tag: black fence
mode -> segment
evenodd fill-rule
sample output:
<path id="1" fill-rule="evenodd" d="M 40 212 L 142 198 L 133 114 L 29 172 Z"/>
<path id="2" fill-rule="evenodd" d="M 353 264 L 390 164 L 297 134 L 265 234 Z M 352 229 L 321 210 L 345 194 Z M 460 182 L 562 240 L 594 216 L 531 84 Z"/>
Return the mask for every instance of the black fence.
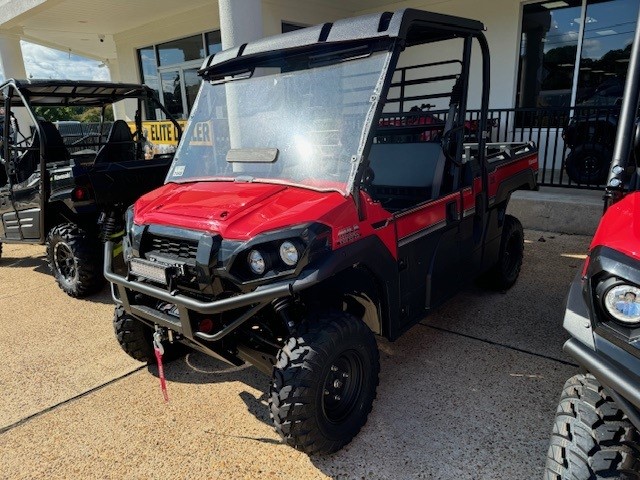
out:
<path id="1" fill-rule="evenodd" d="M 488 137 L 491 142 L 513 142 L 534 141 L 539 151 L 539 185 L 591 189 L 602 189 L 607 177 L 612 154 L 620 107 L 580 107 L 572 108 L 564 107 L 497 109 L 490 109 L 488 116 Z M 470 110 L 467 114 L 467 122 L 473 126 L 477 124 L 480 114 L 479 110 Z"/>

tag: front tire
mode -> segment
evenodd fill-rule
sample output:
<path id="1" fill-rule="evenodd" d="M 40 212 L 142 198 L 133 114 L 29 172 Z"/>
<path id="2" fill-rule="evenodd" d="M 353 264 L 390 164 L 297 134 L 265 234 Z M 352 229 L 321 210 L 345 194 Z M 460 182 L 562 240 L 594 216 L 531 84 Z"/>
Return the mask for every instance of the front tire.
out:
<path id="1" fill-rule="evenodd" d="M 327 454 L 335 452 L 350 442 L 365 424 L 375 398 L 379 372 L 379 354 L 373 332 L 359 319 L 344 312 L 329 312 L 309 320 L 304 332 L 290 338 L 278 354 L 274 368 L 269 400 L 270 413 L 276 429 L 287 444 L 309 454 Z"/>
<path id="2" fill-rule="evenodd" d="M 116 338 L 123 351 L 136 360 L 150 364 L 156 364 L 156 359 L 153 347 L 153 329 L 134 317 L 126 313 L 123 306 L 115 306 L 113 324 Z M 178 342 L 171 343 L 167 342 L 163 342 L 164 351 L 163 360 L 167 362 L 174 360 L 183 356 L 189 351 L 189 347 Z"/>
<path id="3" fill-rule="evenodd" d="M 565 384 L 557 409 L 546 463 L 545 480 L 585 480 L 611 478 L 628 480 L 640 479 L 640 438 L 637 431 L 607 393 L 599 382 L 590 374 L 579 374 L 569 379 Z"/>
<path id="4" fill-rule="evenodd" d="M 99 291 L 105 282 L 102 271 L 102 255 L 100 245 L 97 239 L 92 237 L 82 229 L 76 225 L 68 223 L 56 226 L 49 233 L 47 240 L 47 258 L 49 267 L 61 289 L 70 296 L 80 298 Z"/>

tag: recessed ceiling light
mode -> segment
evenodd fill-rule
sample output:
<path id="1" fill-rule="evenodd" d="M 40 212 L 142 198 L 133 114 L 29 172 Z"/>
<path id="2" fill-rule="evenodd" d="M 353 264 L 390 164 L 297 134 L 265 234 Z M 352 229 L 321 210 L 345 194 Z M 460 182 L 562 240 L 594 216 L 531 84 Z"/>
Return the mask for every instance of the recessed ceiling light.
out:
<path id="1" fill-rule="evenodd" d="M 562 64 L 558 64 L 559 67 L 572 67 L 575 65 L 571 63 L 564 63 Z"/>
<path id="2" fill-rule="evenodd" d="M 581 66 L 580 71 L 589 71 L 592 69 L 589 67 L 582 67 Z"/>
<path id="3" fill-rule="evenodd" d="M 614 35 L 619 33 L 612 29 L 605 29 L 607 30 L 602 30 L 596 31 L 596 34 L 603 36 L 605 36 Z"/>
<path id="4" fill-rule="evenodd" d="M 629 58 L 622 58 L 624 59 L 619 59 L 615 60 L 616 62 L 621 63 L 628 63 L 630 61 Z"/>
<path id="5" fill-rule="evenodd" d="M 604 73 L 604 70 L 593 70 L 593 73 Z"/>
<path id="6" fill-rule="evenodd" d="M 555 8 L 568 7 L 569 5 L 567 2 L 563 1 L 552 1 L 554 2 L 549 2 L 541 4 L 544 8 L 551 9 Z"/>

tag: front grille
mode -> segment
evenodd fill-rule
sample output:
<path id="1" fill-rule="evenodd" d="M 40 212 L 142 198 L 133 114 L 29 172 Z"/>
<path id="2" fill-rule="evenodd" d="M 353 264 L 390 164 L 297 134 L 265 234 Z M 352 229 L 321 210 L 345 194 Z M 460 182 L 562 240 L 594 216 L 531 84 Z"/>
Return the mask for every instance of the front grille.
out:
<path id="1" fill-rule="evenodd" d="M 147 253 L 151 253 L 163 255 L 184 260 L 195 260 L 198 247 L 198 243 L 194 241 L 181 240 L 164 237 L 155 236 L 151 236 L 148 241 Z"/>

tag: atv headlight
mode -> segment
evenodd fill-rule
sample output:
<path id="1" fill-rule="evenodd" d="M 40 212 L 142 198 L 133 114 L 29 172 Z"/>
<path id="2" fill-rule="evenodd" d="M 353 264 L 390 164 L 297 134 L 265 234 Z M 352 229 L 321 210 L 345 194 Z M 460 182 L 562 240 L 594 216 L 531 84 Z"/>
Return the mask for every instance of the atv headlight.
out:
<path id="1" fill-rule="evenodd" d="M 609 315 L 623 324 L 630 325 L 640 323 L 640 288 L 627 284 L 616 284 L 605 293 L 603 302 L 605 309 Z"/>
<path id="2" fill-rule="evenodd" d="M 251 250 L 247 258 L 251 271 L 255 274 L 260 275 L 264 274 L 266 267 L 266 263 L 264 258 L 262 254 L 257 250 Z"/>
<path id="3" fill-rule="evenodd" d="M 127 209 L 125 213 L 125 234 L 129 232 L 130 232 L 132 225 L 133 227 L 134 217 L 134 205 L 130 205 Z"/>
<path id="4" fill-rule="evenodd" d="M 280 246 L 279 251 L 280 257 L 285 264 L 289 266 L 294 266 L 298 262 L 299 256 L 298 251 L 293 243 L 289 241 L 284 241 Z"/>

